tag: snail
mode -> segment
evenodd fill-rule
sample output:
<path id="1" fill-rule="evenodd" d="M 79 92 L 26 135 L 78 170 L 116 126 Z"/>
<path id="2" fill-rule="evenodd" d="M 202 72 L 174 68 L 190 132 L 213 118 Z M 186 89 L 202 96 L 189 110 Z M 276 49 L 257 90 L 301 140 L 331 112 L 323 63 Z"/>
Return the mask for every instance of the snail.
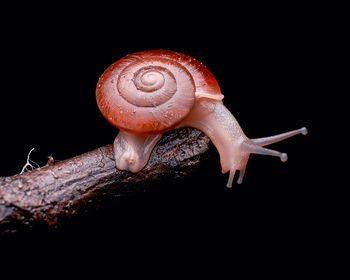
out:
<path id="1" fill-rule="evenodd" d="M 307 134 L 306 127 L 273 136 L 255 139 L 250 139 L 246 136 L 235 118 L 222 102 L 224 97 L 215 78 L 203 64 L 190 56 L 170 50 L 148 50 L 129 54 L 110 65 L 101 76 L 98 82 L 96 90 L 96 98 L 98 106 L 103 115 L 109 122 L 120 130 L 113 144 L 116 166 L 119 170 L 127 170 L 134 173 L 140 171 L 147 163 L 153 148 L 166 131 L 183 127 L 192 127 L 203 131 L 211 140 L 219 152 L 221 165 L 223 174 L 229 171 L 227 187 L 231 187 L 236 170 L 240 170 L 237 184 L 242 182 L 250 153 L 277 156 L 283 161 L 287 161 L 287 154 L 263 147 L 298 134 Z"/>

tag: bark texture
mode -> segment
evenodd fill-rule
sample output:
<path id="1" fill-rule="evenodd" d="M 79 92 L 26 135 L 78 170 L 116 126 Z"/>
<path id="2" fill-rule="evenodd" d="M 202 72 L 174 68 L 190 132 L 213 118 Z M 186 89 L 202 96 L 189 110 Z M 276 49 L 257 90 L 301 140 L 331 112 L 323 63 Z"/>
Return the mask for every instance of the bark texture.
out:
<path id="1" fill-rule="evenodd" d="M 64 161 L 56 163 L 52 162 L 44 167 L 13 176 L 0 178 L 0 236 L 18 232 L 38 227 L 56 227 L 69 218 L 94 211 L 106 203 L 143 191 L 155 184 L 185 177 L 199 168 L 201 162 L 209 157 L 209 138 L 199 130 L 187 128 L 172 131 L 163 136 L 153 151 L 146 167 L 136 174 L 116 169 L 112 145 L 108 145 Z"/>

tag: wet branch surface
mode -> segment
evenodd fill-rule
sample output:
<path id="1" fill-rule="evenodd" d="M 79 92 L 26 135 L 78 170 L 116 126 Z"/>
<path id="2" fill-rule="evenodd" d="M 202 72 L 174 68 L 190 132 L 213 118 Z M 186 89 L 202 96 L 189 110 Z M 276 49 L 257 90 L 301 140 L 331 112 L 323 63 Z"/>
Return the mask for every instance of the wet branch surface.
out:
<path id="1" fill-rule="evenodd" d="M 72 158 L 21 174 L 0 178 L 0 237 L 41 227 L 54 229 L 62 225 L 71 218 L 87 215 L 93 211 L 103 210 L 104 205 L 146 190 L 156 184 L 169 182 L 169 180 L 181 180 L 198 170 L 201 163 L 209 157 L 209 138 L 200 131 L 195 129 L 186 128 L 178 130 L 174 130 L 164 135 L 153 151 L 147 165 L 143 170 L 136 174 L 116 169 L 112 145 L 108 145 Z"/>

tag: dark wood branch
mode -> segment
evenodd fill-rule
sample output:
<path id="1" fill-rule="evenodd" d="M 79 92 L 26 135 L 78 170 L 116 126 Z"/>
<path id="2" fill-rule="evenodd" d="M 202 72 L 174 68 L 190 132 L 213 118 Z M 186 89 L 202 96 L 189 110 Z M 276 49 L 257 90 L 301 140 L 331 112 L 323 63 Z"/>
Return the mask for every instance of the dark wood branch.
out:
<path id="1" fill-rule="evenodd" d="M 164 135 L 153 151 L 147 166 L 141 172 L 134 174 L 129 172 L 116 169 L 112 145 L 108 145 L 70 159 L 56 163 L 51 163 L 44 167 L 13 176 L 0 178 L 0 236 L 42 226 L 51 228 L 56 227 L 69 218 L 94 211 L 105 203 L 143 191 L 155 184 L 185 177 L 196 170 L 202 161 L 208 157 L 209 138 L 196 129 L 185 128 L 180 130 L 175 130 Z"/>

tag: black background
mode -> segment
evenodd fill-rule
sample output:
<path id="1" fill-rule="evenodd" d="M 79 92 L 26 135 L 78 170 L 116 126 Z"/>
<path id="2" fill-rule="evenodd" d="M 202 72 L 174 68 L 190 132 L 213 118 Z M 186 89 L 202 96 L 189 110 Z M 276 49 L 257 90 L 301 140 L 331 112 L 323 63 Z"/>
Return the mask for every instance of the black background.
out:
<path id="1" fill-rule="evenodd" d="M 250 157 L 243 185 L 234 184 L 232 189 L 225 188 L 228 174 L 221 174 L 219 159 L 214 147 L 211 160 L 203 166 L 203 171 L 180 183 L 168 182 L 145 193 L 107 207 L 105 211 L 72 222 L 53 232 L 41 232 L 15 237 L 13 241 L 49 246 L 55 252 L 61 244 L 71 241 L 79 249 L 95 247 L 110 248 L 114 257 L 122 255 L 130 261 L 137 255 L 155 251 L 159 257 L 175 251 L 184 258 L 193 253 L 215 252 L 210 257 L 218 257 L 226 252 L 233 255 L 238 251 L 243 260 L 251 254 L 260 259 L 272 253 L 271 262 L 286 266 L 290 271 L 292 266 L 307 266 L 309 253 L 319 250 L 317 229 L 320 216 L 319 205 L 322 190 L 314 183 L 311 170 L 314 164 L 312 139 L 317 130 L 313 119 L 313 101 L 321 91 L 322 78 L 319 74 L 324 42 L 323 34 L 327 17 L 320 18 L 315 7 L 263 7 L 228 8 L 231 12 L 224 13 L 225 7 L 202 10 L 177 8 L 159 17 L 159 10 L 141 18 L 142 8 L 133 17 L 116 9 L 111 14 L 103 16 L 106 11 L 97 6 L 94 15 L 79 9 L 66 9 L 54 14 L 48 11 L 29 14 L 23 7 L 21 15 L 15 12 L 2 29 L 2 84 L 0 117 L 1 121 L 1 144 L 0 177 L 20 173 L 30 149 L 35 148 L 30 159 L 43 166 L 51 154 L 57 160 L 63 160 L 113 142 L 117 132 L 100 114 L 95 101 L 95 88 L 99 77 L 110 64 L 129 53 L 146 49 L 169 49 L 191 55 L 206 65 L 216 78 L 225 97 L 224 103 L 237 119 L 247 136 L 252 138 L 272 135 L 305 126 L 309 129 L 309 136 L 298 136 L 270 147 L 288 153 L 290 159 L 284 164 L 276 158 L 254 155 Z M 298 254 L 298 260 L 288 264 L 278 260 L 289 254 Z"/>

